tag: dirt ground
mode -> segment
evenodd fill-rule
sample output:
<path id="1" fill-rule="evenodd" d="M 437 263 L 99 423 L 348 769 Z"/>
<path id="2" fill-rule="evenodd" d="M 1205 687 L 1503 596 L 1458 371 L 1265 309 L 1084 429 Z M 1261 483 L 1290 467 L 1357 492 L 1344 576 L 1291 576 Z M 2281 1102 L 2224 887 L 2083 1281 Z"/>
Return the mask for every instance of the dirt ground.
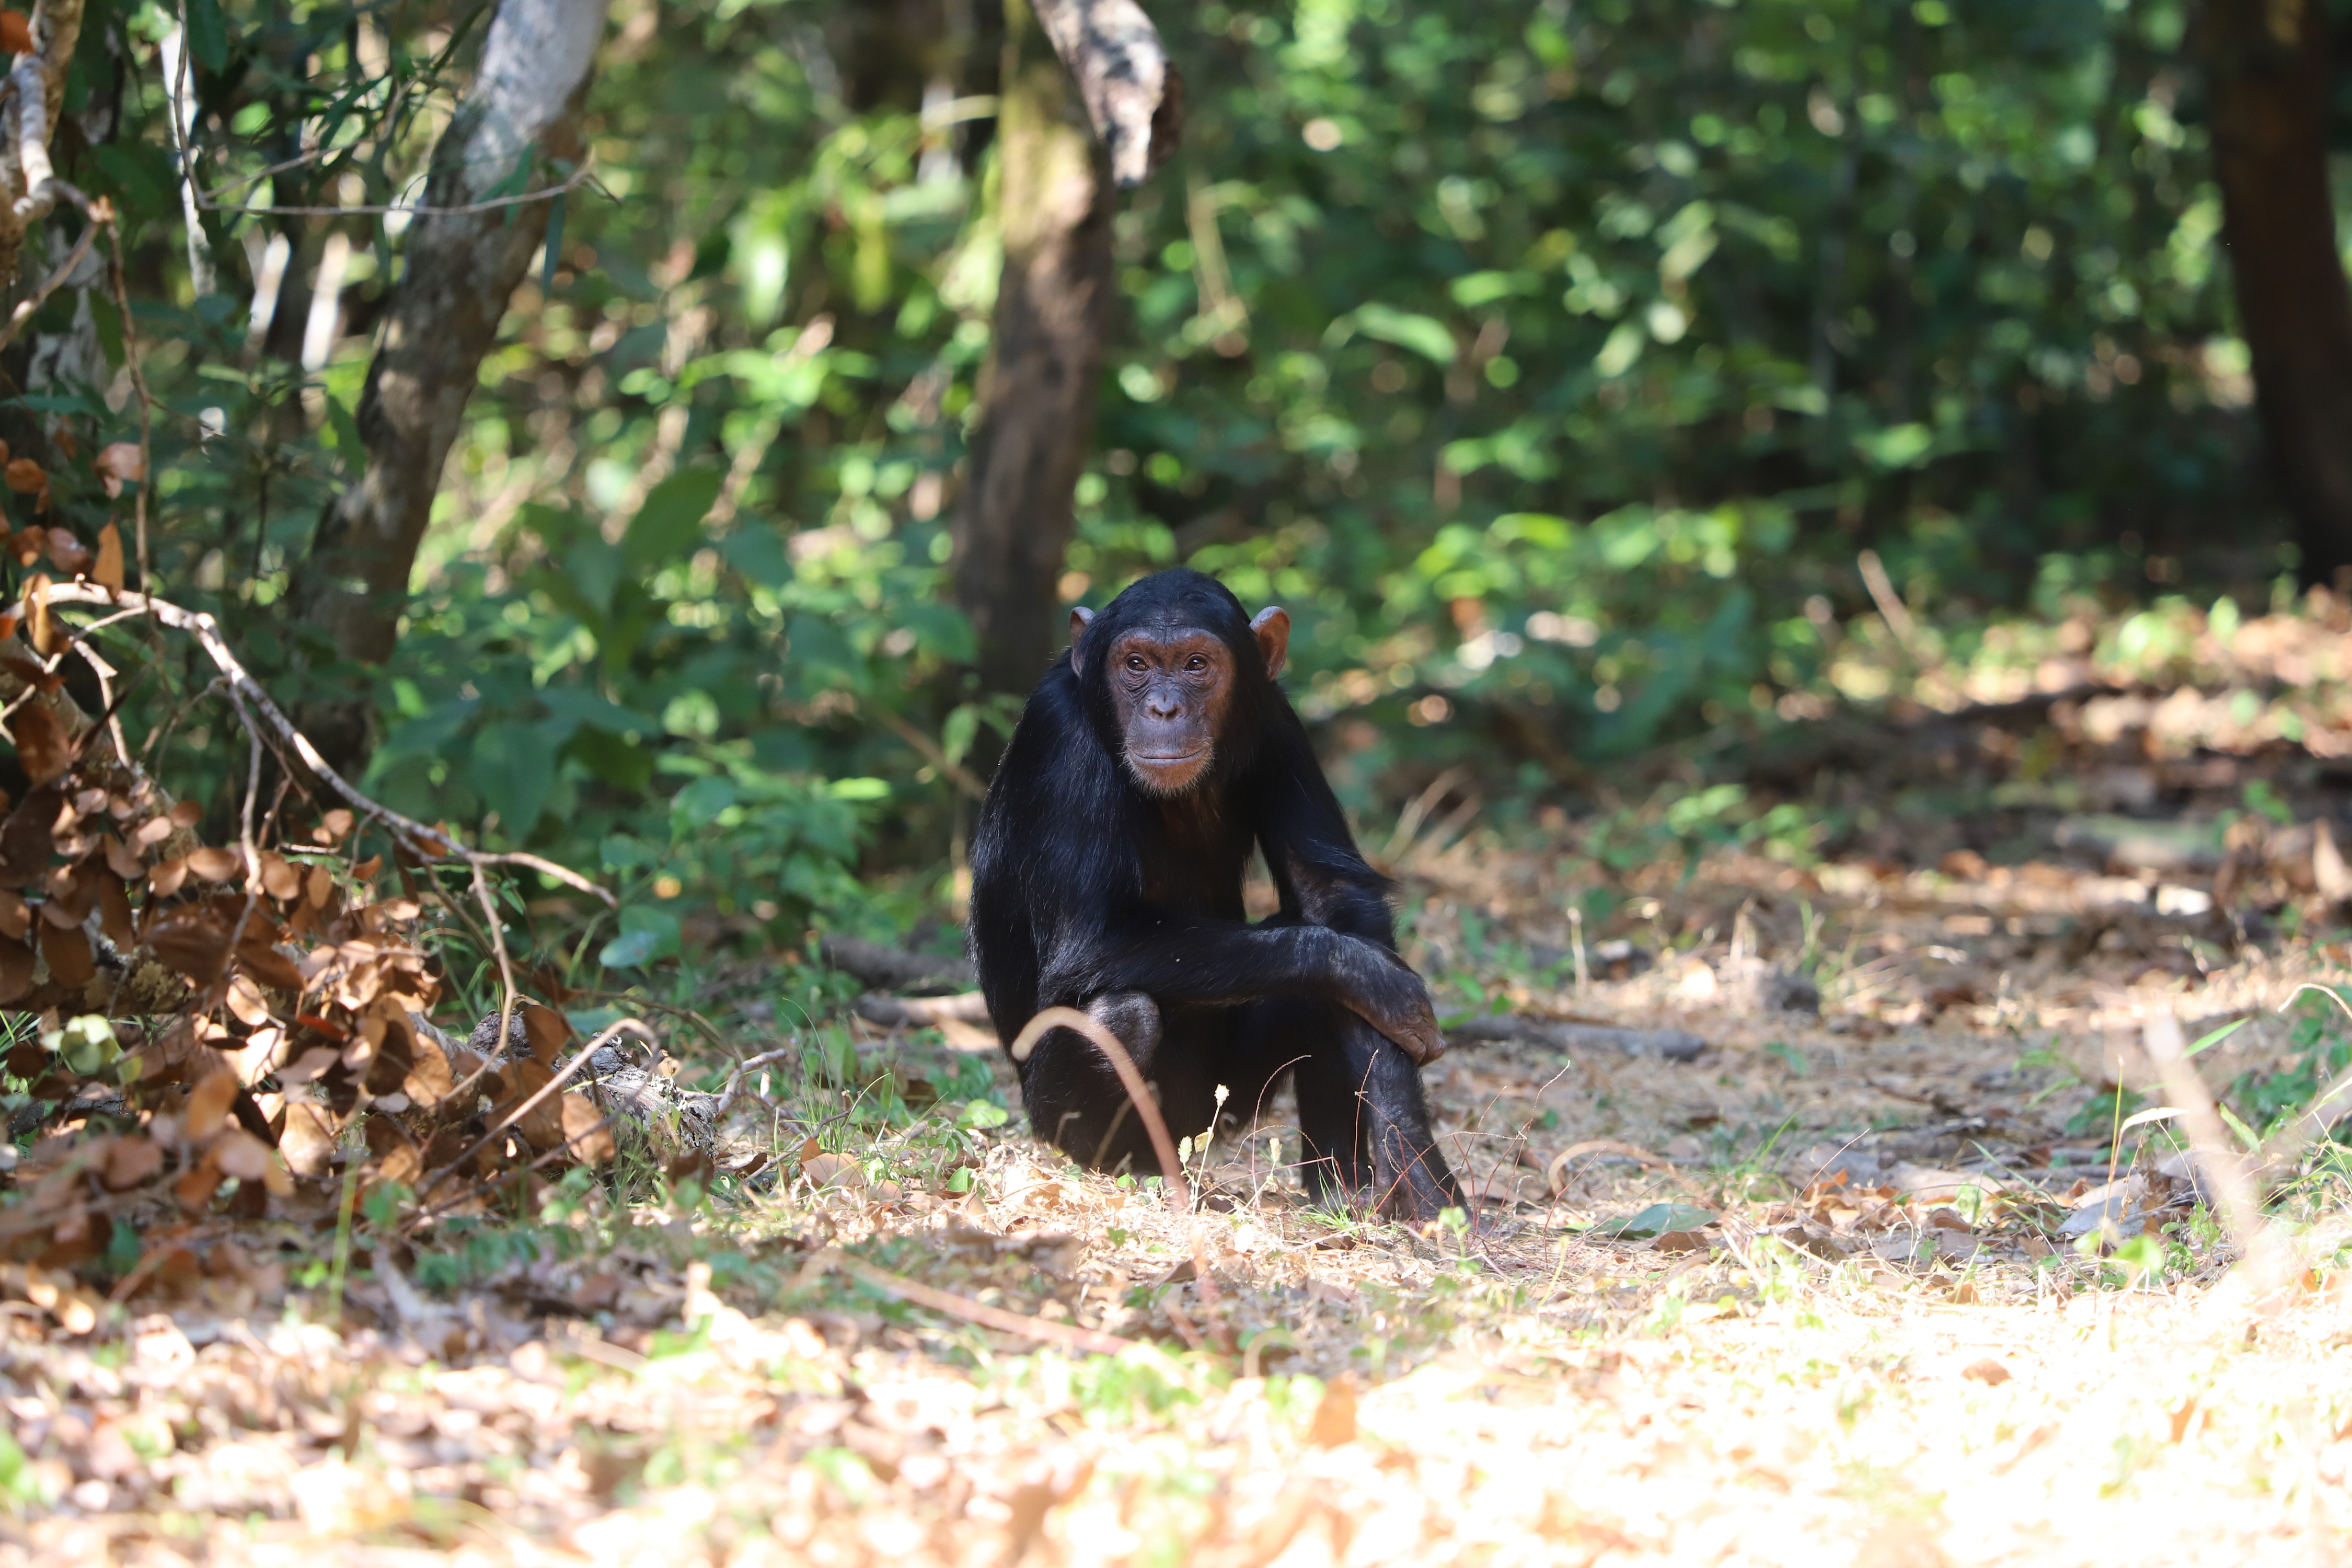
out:
<path id="1" fill-rule="evenodd" d="M 2352 1550 L 2352 1289 L 2343 1174 L 2323 1104 L 2352 1030 L 2305 983 L 2343 978 L 2342 784 L 2323 731 L 2284 744 L 2217 694 L 2195 707 L 2116 683 L 2085 699 L 2064 667 L 1952 719 L 1924 709 L 1892 729 L 1822 725 L 1752 771 L 1738 823 L 1720 830 L 1634 790 L 1592 816 L 1488 829 L 1477 802 L 1442 778 L 1380 849 L 1405 884 L 1409 954 L 1436 981 L 1455 1046 L 1426 1082 L 1475 1214 L 1416 1230 L 1307 1205 L 1282 1107 L 1192 1152 L 1193 1210 L 1171 1214 L 1160 1185 L 1082 1173 L 967 1104 L 989 1058 L 929 1031 L 866 1030 L 844 1106 L 883 1083 L 925 1110 L 839 1152 L 803 1107 L 739 1115 L 722 1140 L 718 1195 L 551 1183 L 530 1226 L 465 1213 L 406 1237 L 360 1218 L 343 1278 L 322 1277 L 332 1213 L 206 1219 L 178 1232 L 184 1258 L 103 1293 L 19 1264 L 0 1285 L 0 1562 L 785 1563 L 2011 1563 L 2338 1562 Z M 2215 1217 L 2222 1156 L 2193 1159 L 2145 1045 L 2166 1018 L 2204 1048 L 2194 1067 L 2263 1152 L 2233 1152 L 2273 1200 L 2259 1232 Z"/>

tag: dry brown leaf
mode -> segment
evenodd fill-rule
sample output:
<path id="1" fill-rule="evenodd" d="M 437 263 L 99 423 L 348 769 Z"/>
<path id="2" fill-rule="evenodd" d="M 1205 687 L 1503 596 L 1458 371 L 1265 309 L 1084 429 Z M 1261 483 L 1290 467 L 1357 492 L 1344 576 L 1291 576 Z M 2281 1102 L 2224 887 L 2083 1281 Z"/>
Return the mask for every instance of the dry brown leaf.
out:
<path id="1" fill-rule="evenodd" d="M 0 474 L 10 489 L 21 494 L 37 494 L 46 488 L 48 482 L 47 475 L 40 464 L 28 458 L 17 458 L 9 461 Z"/>
<path id="2" fill-rule="evenodd" d="M 278 1135 L 278 1150 L 293 1174 L 312 1180 L 328 1174 L 335 1142 L 335 1122 L 331 1111 L 321 1105 L 289 1100 Z M 315 1050 L 306 1053 L 303 1060 L 306 1064 L 321 1052 Z"/>
<path id="3" fill-rule="evenodd" d="M 110 498 L 120 497 L 124 484 L 139 482 L 144 479 L 144 468 L 139 447 L 136 442 L 120 441 L 102 447 L 93 458 L 93 466 L 100 477 L 106 494 Z"/>
<path id="4" fill-rule="evenodd" d="M 100 890 L 97 878 L 79 866 L 64 866 L 52 868 L 47 880 L 47 900 L 42 909 L 43 919 L 58 927 L 79 926 L 97 904 Z"/>
<path id="5" fill-rule="evenodd" d="M 90 572 L 91 580 L 118 594 L 124 588 L 126 577 L 124 553 L 119 529 L 110 521 L 100 528 L 96 562 Z"/>
<path id="6" fill-rule="evenodd" d="M 331 873 L 323 864 L 312 866 L 305 879 L 304 896 L 307 903 L 322 910 L 328 908 L 334 892 L 334 884 Z"/>
<path id="7" fill-rule="evenodd" d="M 36 785 L 46 784 L 65 774 L 72 766 L 77 753 L 61 721 L 48 708 L 36 702 L 18 710 L 13 723 L 19 756 L 26 774 Z"/>
<path id="8" fill-rule="evenodd" d="M 302 882 L 299 870 L 282 856 L 275 851 L 266 851 L 260 857 L 260 871 L 264 889 L 270 897 L 282 900 L 293 900 L 300 893 Z"/>
<path id="9" fill-rule="evenodd" d="M 231 975 L 223 998 L 230 1012 L 249 1027 L 259 1027 L 269 1022 L 270 1015 L 258 985 L 245 973 L 237 973 Z"/>
<path id="10" fill-rule="evenodd" d="M 1356 1381 L 1353 1373 L 1344 1373 L 1328 1384 L 1314 1415 L 1308 1434 L 1309 1441 L 1320 1447 L 1336 1447 L 1354 1441 L 1358 1432 Z"/>
<path id="11" fill-rule="evenodd" d="M 163 1149 L 151 1139 L 144 1136 L 130 1136 L 117 1139 L 108 1151 L 101 1179 L 108 1190 L 120 1192 L 139 1184 L 155 1174 L 162 1167 L 164 1156 Z"/>
<path id="12" fill-rule="evenodd" d="M 557 1010 L 535 1002 L 525 1004 L 522 1009 L 524 1026 L 531 1055 L 543 1064 L 552 1067 L 564 1046 L 572 1038 L 572 1030 L 567 1019 Z"/>
<path id="13" fill-rule="evenodd" d="M 501 1119 L 552 1081 L 552 1071 L 534 1058 L 509 1063 L 505 1072 L 509 1092 L 506 1101 L 498 1107 L 493 1121 Z M 561 1143 L 564 1136 L 561 1109 L 555 1102 L 557 1096 L 549 1096 L 521 1119 L 516 1129 L 536 1150 L 546 1151 Z"/>
<path id="14" fill-rule="evenodd" d="M 226 933 L 201 912 L 193 911 L 184 916 L 154 923 L 146 931 L 146 945 L 159 961 L 201 985 L 209 984 L 217 974 L 226 952 Z"/>
<path id="15" fill-rule="evenodd" d="M 325 813 L 319 828 L 313 831 L 313 840 L 328 847 L 338 844 L 352 831 L 356 819 L 350 810 L 339 807 Z"/>
<path id="16" fill-rule="evenodd" d="M 603 1163 L 614 1157 L 617 1147 L 609 1126 L 598 1126 L 606 1117 L 586 1094 L 565 1093 L 559 1096 L 563 1135 L 572 1159 L 591 1163 Z"/>
<path id="17" fill-rule="evenodd" d="M 311 1082 L 341 1062 L 341 1050 L 328 1047 L 312 1047 L 306 1049 L 295 1062 L 279 1071 L 277 1076 L 281 1084 L 289 1087 Z"/>
<path id="18" fill-rule="evenodd" d="M 420 1035 L 413 1041 L 411 1067 L 402 1084 L 402 1089 L 420 1110 L 430 1111 L 452 1092 L 455 1084 L 447 1056 L 436 1043 Z"/>
<path id="19" fill-rule="evenodd" d="M 187 857 L 176 857 L 160 863 L 149 874 L 150 892 L 156 898 L 167 898 L 177 892 L 187 878 L 189 868 Z"/>
<path id="20" fill-rule="evenodd" d="M 32 911 L 21 896 L 14 891 L 0 889 L 0 933 L 21 942 L 29 929 Z"/>
<path id="21" fill-rule="evenodd" d="M 122 879 L 109 868 L 95 873 L 100 886 L 99 908 L 101 931 L 119 948 L 130 948 L 135 940 L 135 919 Z"/>
<path id="22" fill-rule="evenodd" d="M 268 1145 L 241 1129 L 233 1129 L 221 1137 L 208 1155 L 226 1175 L 243 1181 L 258 1181 L 265 1176 L 270 1163 Z"/>
<path id="23" fill-rule="evenodd" d="M 26 584 L 24 596 L 27 610 L 26 640 L 37 653 L 47 659 L 62 647 L 62 639 L 47 601 L 47 591 L 50 585 L 47 576 L 36 574 Z M 20 563 L 29 565 L 46 542 L 42 531 L 28 529 L 16 536 L 16 547 Z M 35 555 L 28 556 L 24 553 L 23 544 L 29 540 L 35 543 Z"/>
<path id="24" fill-rule="evenodd" d="M 47 531 L 47 554 L 51 563 L 69 577 L 83 575 L 94 561 L 93 552 L 67 529 L 52 526 Z"/>
<path id="25" fill-rule="evenodd" d="M 193 850 L 186 858 L 189 870 L 200 879 L 215 882 L 227 882 L 237 877 L 242 869 L 242 858 L 236 852 L 215 847 L 205 847 Z"/>
<path id="26" fill-rule="evenodd" d="M 157 816 L 141 824 L 131 835 L 130 842 L 132 847 L 142 851 L 161 844 L 177 829 L 169 816 Z"/>
<path id="27" fill-rule="evenodd" d="M 237 956 L 258 984 L 268 989 L 297 993 L 303 989 L 302 975 L 293 961 L 272 946 L 250 934 L 238 947 Z"/>
<path id="28" fill-rule="evenodd" d="M 169 813 L 169 820 L 175 828 L 194 829 L 201 820 L 203 814 L 201 806 L 191 801 L 184 801 L 175 805 Z"/>
<path id="29" fill-rule="evenodd" d="M 235 1074 L 224 1068 L 206 1076 L 191 1093 L 183 1121 L 184 1134 L 191 1143 L 200 1144 L 217 1134 L 240 1087 Z"/>
<path id="30" fill-rule="evenodd" d="M 0 939 L 0 1003 L 13 1004 L 23 999 L 32 990 L 36 962 L 32 951 L 20 941 Z"/>
<path id="31" fill-rule="evenodd" d="M 184 1207 L 192 1211 L 199 1209 L 207 1205 L 224 1178 L 224 1174 L 214 1158 L 208 1153 L 200 1163 L 184 1174 L 174 1185 L 174 1195 Z"/>
<path id="32" fill-rule="evenodd" d="M 79 927 L 61 930 L 44 921 L 40 931 L 40 951 L 55 980 L 69 988 L 78 989 L 88 985 L 96 973 L 92 950 L 88 937 Z"/>
<path id="33" fill-rule="evenodd" d="M 126 882 L 140 879 L 146 874 L 143 863 L 139 856 L 114 835 L 109 834 L 102 838 L 101 846 L 107 864 L 116 876 Z"/>

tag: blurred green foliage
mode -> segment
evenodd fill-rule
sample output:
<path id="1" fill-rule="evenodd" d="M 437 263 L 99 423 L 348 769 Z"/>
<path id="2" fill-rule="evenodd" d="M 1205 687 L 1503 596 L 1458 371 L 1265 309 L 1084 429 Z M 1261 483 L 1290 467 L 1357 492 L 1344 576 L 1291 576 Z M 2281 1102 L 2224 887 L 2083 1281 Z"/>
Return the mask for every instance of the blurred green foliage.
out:
<path id="1" fill-rule="evenodd" d="M 1870 546 L 1922 617 L 2181 574 L 2177 542 L 2239 505 L 2251 442 L 2243 350 L 2231 336 L 2182 0 L 1603 0 L 1412 6 L 1400 0 L 1158 8 L 1190 89 L 1186 142 L 1118 219 L 1123 324 L 1110 352 L 1065 594 L 1097 605 L 1136 573 L 1187 562 L 1296 616 L 1294 689 L 1358 809 L 1461 760 L 1535 798 L 1589 763 L 1727 725 L 1769 727 L 1822 683 L 1841 625 L 1867 607 L 1854 555 Z M 390 804 L 613 873 L 630 903 L 581 951 L 625 972 L 675 954 L 688 923 L 794 946 L 812 920 L 911 919 L 940 908 L 964 814 L 946 769 L 1006 712 L 963 686 L 970 631 L 941 598 L 950 514 L 987 346 L 998 248 L 990 205 L 991 22 L 905 43 L 906 68 L 866 80 L 856 10 L 796 0 L 619 0 L 590 103 L 594 185 L 575 191 L 483 374 L 417 570 L 369 784 Z M 210 605 L 289 696 L 355 675 L 286 645 L 271 614 L 358 448 L 352 415 L 404 217 L 207 213 L 221 292 L 192 298 L 154 43 L 176 17 L 93 0 L 92 23 L 125 71 L 120 121 L 67 171 L 132 215 L 139 325 L 160 395 L 157 569 L 163 592 Z M 363 206 L 411 200 L 487 12 L 320 0 L 198 0 L 192 13 L 201 179 L 229 202 Z M 341 328 L 305 370 L 297 319 L 333 235 L 348 246 Z M 1761 837 L 1801 859 L 1808 830 L 1695 796 L 1677 836 Z M 53 387 L 30 401 L 103 440 L 129 429 L 121 389 Z M 2233 526 L 2231 570 L 2250 583 L 2278 568 L 2259 530 Z M 224 736 L 194 727 L 172 744 L 232 787 Z M 95 489 L 60 481 L 62 515 L 95 524 Z M 89 46 L 71 90 L 86 108 L 108 68 Z M 255 308 L 276 242 L 286 279 L 275 313 Z M 122 337 L 99 289 L 87 296 L 110 364 Z"/>

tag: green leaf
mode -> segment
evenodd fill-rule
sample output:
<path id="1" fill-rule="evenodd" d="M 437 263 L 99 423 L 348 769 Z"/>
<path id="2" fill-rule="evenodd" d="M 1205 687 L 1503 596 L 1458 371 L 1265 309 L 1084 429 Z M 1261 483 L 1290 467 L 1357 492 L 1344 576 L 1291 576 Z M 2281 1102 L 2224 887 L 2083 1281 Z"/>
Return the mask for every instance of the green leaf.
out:
<path id="1" fill-rule="evenodd" d="M 471 773 L 474 786 L 489 808 L 498 813 L 503 833 L 519 842 L 529 836 L 544 810 L 555 781 L 555 749 L 540 725 L 507 721 L 491 725 L 478 732 L 472 751 Z"/>
<path id="2" fill-rule="evenodd" d="M 218 0 L 186 0 L 188 54 L 207 71 L 216 73 L 224 69 L 228 60 L 229 46 L 226 24 Z"/>
<path id="3" fill-rule="evenodd" d="M 1930 454 L 1935 439 L 1933 431 L 1925 424 L 1914 422 L 1895 426 L 1855 438 L 1854 448 L 1875 467 L 1886 471 L 1917 467 Z"/>
<path id="4" fill-rule="evenodd" d="M 667 910 L 634 905 L 622 910 L 618 921 L 620 934 L 602 950 L 598 961 L 606 967 L 640 966 L 680 954 L 683 936 L 677 917 Z"/>
<path id="5" fill-rule="evenodd" d="M 1605 1224 L 1596 1227 L 1596 1233 L 1628 1239 L 1649 1237 L 1677 1231 L 1693 1230 L 1716 1222 L 1717 1216 L 1712 1212 L 1688 1205 L 1670 1203 L 1654 1204 L 1615 1225 Z"/>
<path id="6" fill-rule="evenodd" d="M 2223 1026 L 2201 1037 L 2189 1047 L 2183 1054 L 2185 1058 L 2191 1058 L 2225 1040 L 2246 1026 L 2250 1019 L 2241 1019 Z"/>
<path id="7" fill-rule="evenodd" d="M 694 781 L 679 791 L 672 802 L 673 817 L 685 833 L 692 833 L 709 826 L 739 799 L 739 793 L 731 781 L 721 777 L 707 776 Z"/>
<path id="8" fill-rule="evenodd" d="M 631 566 L 641 571 L 686 557 L 703 541 L 702 522 L 717 498 L 723 477 L 713 468 L 691 468 L 674 475 L 654 488 L 627 530 L 622 547 Z"/>
<path id="9" fill-rule="evenodd" d="M 1433 317 L 1397 310 L 1381 303 L 1369 303 L 1353 311 L 1354 328 L 1367 336 L 1407 349 L 1440 365 L 1450 366 L 1456 359 L 1457 346 L 1454 334 L 1444 324 Z"/>
<path id="10" fill-rule="evenodd" d="M 963 704 L 952 710 L 943 723 L 941 742 L 942 752 L 951 764 L 960 763 L 969 752 L 976 735 L 981 715 L 980 708 L 973 704 Z"/>
<path id="11" fill-rule="evenodd" d="M 600 727 L 583 726 L 573 734 L 567 751 L 598 779 L 630 794 L 642 794 L 652 782 L 656 758 L 653 750 Z"/>

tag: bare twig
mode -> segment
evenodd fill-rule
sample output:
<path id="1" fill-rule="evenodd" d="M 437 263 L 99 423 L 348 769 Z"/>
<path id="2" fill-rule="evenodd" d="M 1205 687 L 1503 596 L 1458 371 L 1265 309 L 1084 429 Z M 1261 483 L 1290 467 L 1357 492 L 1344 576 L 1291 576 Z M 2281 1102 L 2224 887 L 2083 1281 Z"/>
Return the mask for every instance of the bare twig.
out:
<path id="1" fill-rule="evenodd" d="M 1916 623 L 1897 594 L 1879 555 L 1873 550 L 1864 550 L 1858 555 L 1857 565 L 1865 585 L 1886 625 L 1905 651 L 1916 660 L 1927 662 Z"/>
<path id="2" fill-rule="evenodd" d="M 111 287 L 122 334 L 125 365 L 129 372 L 139 407 L 140 472 L 134 495 L 135 549 L 141 591 L 151 594 L 154 585 L 149 547 L 149 498 L 152 474 L 152 402 L 144 377 L 122 259 L 123 239 L 109 205 L 106 219 L 110 235 L 109 261 Z M 93 206 L 92 220 L 97 222 L 97 210 Z"/>
<path id="3" fill-rule="evenodd" d="M 249 674 L 224 639 L 215 617 L 148 595 L 114 591 L 89 582 L 48 585 L 44 595 L 48 604 L 117 606 L 144 615 L 193 637 L 220 670 L 225 680 L 254 708 L 265 727 L 289 747 L 306 769 L 339 796 L 369 816 L 385 825 L 406 851 L 427 862 L 458 861 L 473 868 L 502 864 L 526 867 L 617 907 L 613 893 L 572 871 L 538 856 L 517 852 L 487 852 L 467 848 L 444 830 L 418 822 L 377 802 L 343 779 Z"/>
<path id="4" fill-rule="evenodd" d="M 34 293 L 17 304 L 0 331 L 0 349 L 4 349 L 16 339 L 33 316 L 76 270 L 89 252 L 99 230 L 99 222 L 93 217 L 67 258 L 41 284 Z"/>
<path id="5" fill-rule="evenodd" d="M 986 786 L 968 770 L 948 758 L 940 744 L 904 718 L 876 703 L 869 710 L 941 773 L 956 788 L 971 799 L 984 801 L 987 794 Z"/>
<path id="6" fill-rule="evenodd" d="M 254 205 L 217 202 L 205 194 L 201 199 L 205 209 L 239 216 L 331 216 L 405 215 L 415 216 L 453 216 L 472 215 L 553 199 L 586 185 L 604 195 L 610 195 L 584 163 L 561 184 L 527 193 L 448 206 L 395 204 L 341 205 Z"/>
<path id="7" fill-rule="evenodd" d="M 2294 1275 L 2290 1253 L 2263 1215 L 2255 1183 L 2258 1178 L 2248 1159 L 2231 1148 L 2209 1089 L 2185 1052 L 2179 1024 L 2168 1011 L 2149 1022 L 2143 1041 L 2197 1153 L 2200 1186 L 2208 1186 L 2247 1270 L 2254 1301 L 2267 1303 Z"/>

